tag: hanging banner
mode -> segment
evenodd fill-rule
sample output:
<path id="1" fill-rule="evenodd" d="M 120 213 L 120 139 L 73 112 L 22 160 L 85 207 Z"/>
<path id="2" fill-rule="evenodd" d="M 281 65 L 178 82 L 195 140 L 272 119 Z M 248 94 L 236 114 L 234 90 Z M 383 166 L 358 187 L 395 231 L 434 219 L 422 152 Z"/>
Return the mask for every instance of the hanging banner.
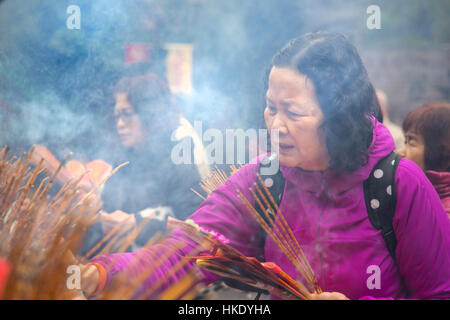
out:
<path id="1" fill-rule="evenodd" d="M 145 43 L 129 43 L 125 45 L 125 51 L 124 49 L 125 55 L 124 60 L 126 66 L 128 66 L 134 63 L 149 61 L 150 59 L 150 45 Z"/>
<path id="2" fill-rule="evenodd" d="M 167 71 L 167 78 L 171 91 L 175 94 L 190 94 L 192 90 L 193 48 L 193 44 L 179 43 L 167 43 L 165 47 L 167 51 L 166 65 Z"/>

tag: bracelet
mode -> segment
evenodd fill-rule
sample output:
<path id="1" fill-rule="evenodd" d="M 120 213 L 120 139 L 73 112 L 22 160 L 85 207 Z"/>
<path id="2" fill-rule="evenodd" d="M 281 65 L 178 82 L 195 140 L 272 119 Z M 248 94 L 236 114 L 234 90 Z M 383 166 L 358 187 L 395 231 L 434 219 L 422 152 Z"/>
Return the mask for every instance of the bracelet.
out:
<path id="1" fill-rule="evenodd" d="M 86 267 L 92 265 L 96 267 L 99 273 L 99 283 L 95 291 L 90 295 L 88 296 L 94 296 L 100 293 L 104 288 L 106 284 L 107 278 L 107 274 L 106 270 L 102 264 L 95 262 L 90 262 L 86 264 Z"/>

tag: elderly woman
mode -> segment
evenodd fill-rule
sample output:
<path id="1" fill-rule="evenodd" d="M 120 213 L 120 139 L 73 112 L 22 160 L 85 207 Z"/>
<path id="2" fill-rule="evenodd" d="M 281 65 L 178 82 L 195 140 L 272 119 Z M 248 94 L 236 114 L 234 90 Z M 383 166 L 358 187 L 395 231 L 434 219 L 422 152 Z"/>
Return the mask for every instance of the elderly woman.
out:
<path id="1" fill-rule="evenodd" d="M 263 114 L 268 129 L 277 130 L 280 167 L 285 183 L 280 208 L 307 258 L 324 293 L 313 294 L 312 298 L 329 299 L 393 298 L 450 299 L 450 224 L 436 192 L 420 168 L 412 161 L 402 158 L 395 173 L 395 191 L 397 202 L 392 223 L 397 240 L 395 256 L 391 256 L 380 231 L 374 228 L 369 219 L 364 197 L 363 184 L 376 164 L 392 152 L 395 147 L 392 137 L 384 126 L 373 117 L 378 108 L 376 95 L 357 51 L 343 35 L 330 33 L 311 33 L 291 41 L 274 56 L 267 75 L 266 106 Z M 261 245 L 260 228 L 236 194 L 237 188 L 249 199 L 253 199 L 249 189 L 256 182 L 260 160 L 244 166 L 206 199 L 191 218 L 199 226 L 223 236 L 229 240 L 229 244 L 247 256 L 257 257 L 263 255 L 266 261 L 274 262 L 294 279 L 299 279 L 300 275 L 269 236 Z M 95 283 L 84 291 L 89 296 L 109 285 L 134 257 L 138 257 L 141 262 L 125 273 L 131 281 L 157 260 L 172 244 L 182 240 L 186 245 L 171 256 L 144 282 L 142 290 L 151 286 L 195 247 L 195 243 L 179 230 L 161 244 L 136 252 L 99 256 L 92 259 L 92 264 L 85 267 L 83 283 Z M 378 285 L 369 285 L 371 273 L 375 269 L 379 271 Z M 174 276 L 171 283 L 175 283 L 188 268 L 184 268 Z M 216 278 L 204 271 L 205 282 Z"/>
<path id="2" fill-rule="evenodd" d="M 405 146 L 398 151 L 400 155 L 415 162 L 426 174 L 440 196 L 443 205 L 450 218 L 450 104 L 443 102 L 432 102 L 424 105 L 410 112 L 403 122 L 403 129 L 405 133 Z"/>

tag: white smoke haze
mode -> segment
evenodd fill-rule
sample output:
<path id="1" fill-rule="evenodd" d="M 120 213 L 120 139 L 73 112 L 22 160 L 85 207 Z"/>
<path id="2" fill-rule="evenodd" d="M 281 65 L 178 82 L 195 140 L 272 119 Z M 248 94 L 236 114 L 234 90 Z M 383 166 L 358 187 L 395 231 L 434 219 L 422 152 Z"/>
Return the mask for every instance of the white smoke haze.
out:
<path id="1" fill-rule="evenodd" d="M 374 84 L 386 92 L 391 103 L 391 120 L 399 123 L 408 112 L 422 103 L 421 97 L 431 100 L 449 100 L 448 69 L 449 23 L 444 13 L 450 8 L 449 1 L 431 1 L 426 5 L 417 0 L 377 1 L 381 16 L 381 30 L 367 30 L 367 10 L 373 1 L 314 0 L 296 1 L 246 1 L 122 0 L 72 1 L 30 0 L 26 2 L 3 0 L 0 4 L 0 111 L 2 119 L 10 119 L 12 123 L 2 127 L 0 144 L 8 143 L 25 148 L 35 143 L 56 142 L 67 149 L 76 148 L 88 159 L 104 154 L 101 149 L 116 138 L 113 125 L 109 122 L 113 104 L 112 89 L 119 79 L 129 71 L 124 64 L 126 45 L 130 43 L 145 43 L 150 45 L 151 66 L 136 72 L 165 71 L 164 43 L 190 43 L 193 47 L 193 94 L 179 97 L 182 111 L 191 122 L 202 121 L 205 128 L 218 129 L 224 134 L 226 129 L 257 129 L 263 127 L 262 120 L 265 69 L 274 53 L 291 38 L 312 31 L 327 30 L 345 33 L 354 41 L 361 53 Z M 77 5 L 80 9 L 80 30 L 69 30 L 66 26 L 68 5 Z M 428 61 L 422 65 L 414 61 Z M 406 79 L 401 88 L 400 79 Z M 418 97 L 417 91 L 425 93 Z"/>

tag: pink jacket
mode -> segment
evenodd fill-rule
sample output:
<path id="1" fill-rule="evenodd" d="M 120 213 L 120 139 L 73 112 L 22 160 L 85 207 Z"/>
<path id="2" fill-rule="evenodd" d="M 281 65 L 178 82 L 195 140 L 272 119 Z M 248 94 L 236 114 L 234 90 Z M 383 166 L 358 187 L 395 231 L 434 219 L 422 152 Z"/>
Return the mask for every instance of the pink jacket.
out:
<path id="1" fill-rule="evenodd" d="M 328 170 L 321 172 L 308 172 L 296 167 L 280 167 L 286 182 L 284 194 L 280 207 L 310 263 L 322 290 L 341 292 L 351 299 L 369 299 L 373 298 L 392 299 L 414 298 L 421 299 L 450 299 L 450 223 L 435 190 L 421 169 L 410 160 L 401 159 L 395 176 L 397 203 L 393 225 L 397 237 L 396 262 L 391 258 L 379 230 L 375 230 L 369 221 L 363 194 L 363 182 L 369 175 L 373 166 L 395 148 L 391 135 L 382 124 L 376 123 L 367 165 L 352 173 L 339 176 Z M 248 199 L 253 199 L 248 189 L 255 182 L 258 163 L 246 165 L 206 199 L 191 218 L 200 226 L 220 233 L 231 241 L 231 245 L 248 256 L 259 256 L 262 252 L 258 245 L 258 226 L 236 195 L 236 188 L 240 189 Z M 175 242 L 177 238 L 185 241 L 186 247 L 169 258 L 164 265 L 148 278 L 143 288 L 150 286 L 163 274 L 180 260 L 195 244 L 180 231 L 165 242 L 148 249 L 142 249 L 140 263 L 128 272 L 128 277 L 133 278 L 156 260 L 159 255 L 167 250 L 167 244 Z M 265 260 L 275 262 L 294 279 L 298 276 L 296 270 L 271 239 L 267 237 L 264 250 Z M 108 273 L 107 283 L 136 256 L 136 252 L 99 256 L 92 260 L 106 265 L 114 259 L 118 258 Z M 206 282 L 217 278 L 205 271 Z M 176 280 L 186 271 L 182 269 L 172 281 Z"/>

